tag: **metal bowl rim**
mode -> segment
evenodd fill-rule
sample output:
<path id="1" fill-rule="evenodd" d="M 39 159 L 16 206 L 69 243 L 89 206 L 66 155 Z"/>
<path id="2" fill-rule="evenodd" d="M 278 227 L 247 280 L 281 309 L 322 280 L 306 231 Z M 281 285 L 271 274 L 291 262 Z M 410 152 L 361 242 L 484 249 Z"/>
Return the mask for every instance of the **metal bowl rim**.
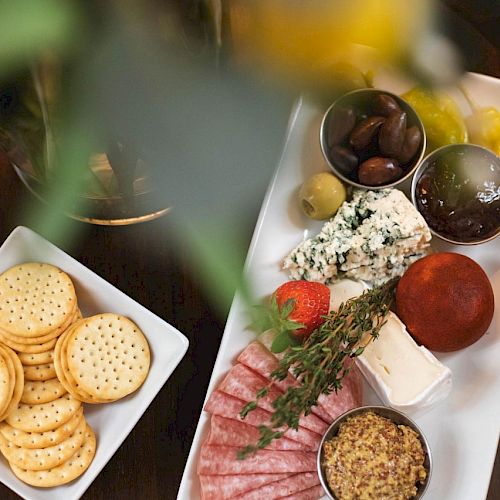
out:
<path id="1" fill-rule="evenodd" d="M 427 490 L 431 479 L 433 464 L 431 450 L 428 442 L 424 434 L 420 428 L 412 419 L 402 412 L 390 407 L 379 405 L 368 405 L 354 408 L 345 412 L 333 421 L 323 435 L 317 453 L 317 470 L 320 482 L 326 494 L 330 500 L 337 500 L 331 491 L 323 471 L 321 462 L 323 446 L 324 442 L 332 437 L 332 432 L 338 428 L 345 420 L 351 416 L 365 412 L 372 411 L 391 420 L 397 425 L 407 425 L 413 429 L 418 434 L 424 450 L 426 457 L 427 467 L 427 476 L 425 482 L 419 486 L 416 496 L 411 497 L 416 500 L 422 498 Z M 403 420 L 403 424 L 394 421 L 391 415 L 396 416 Z"/>
<path id="2" fill-rule="evenodd" d="M 441 153 L 447 149 L 456 149 L 460 148 L 471 149 L 475 149 L 484 152 L 493 158 L 500 165 L 500 157 L 486 147 L 480 145 L 469 143 L 457 143 L 442 146 L 429 153 L 421 160 L 414 173 L 411 186 L 411 201 L 417 210 L 427 222 L 424 216 L 420 211 L 418 206 L 416 193 L 418 181 L 428 165 L 430 159 L 433 155 Z M 442 240 L 452 244 L 466 246 L 472 246 L 482 244 L 493 240 L 500 235 L 500 225 L 492 236 L 477 241 L 467 242 L 454 240 L 440 234 L 428 225 L 430 232 L 435 236 Z"/>
<path id="3" fill-rule="evenodd" d="M 366 88 L 364 89 L 356 89 L 341 95 L 328 107 L 323 116 L 320 126 L 320 131 L 319 135 L 320 141 L 320 146 L 323 156 L 333 173 L 346 183 L 354 187 L 362 189 L 377 190 L 394 187 L 400 184 L 412 176 L 423 159 L 425 154 L 427 143 L 425 128 L 418 114 L 414 108 L 402 98 L 396 94 L 382 89 L 374 88 Z M 342 99 L 354 95 L 363 93 L 386 94 L 393 98 L 400 104 L 409 108 L 414 113 L 419 129 L 422 134 L 422 149 L 420 154 L 415 161 L 413 166 L 404 176 L 389 184 L 385 184 L 381 186 L 372 186 L 361 184 L 346 177 L 332 164 L 327 154 L 327 147 L 323 138 L 324 136 L 327 119 L 335 106 L 337 106 Z"/>

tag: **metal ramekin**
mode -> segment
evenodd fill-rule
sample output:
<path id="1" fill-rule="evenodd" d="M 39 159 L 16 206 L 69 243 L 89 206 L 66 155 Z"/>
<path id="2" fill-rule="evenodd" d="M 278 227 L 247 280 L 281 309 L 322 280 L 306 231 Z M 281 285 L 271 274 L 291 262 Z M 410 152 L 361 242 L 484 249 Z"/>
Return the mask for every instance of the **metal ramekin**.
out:
<path id="1" fill-rule="evenodd" d="M 389 419 L 398 425 L 402 424 L 411 428 L 417 433 L 422 445 L 425 455 L 424 466 L 427 471 L 427 476 L 425 482 L 420 485 L 416 494 L 412 499 L 418 499 L 422 498 L 429 484 L 432 470 L 432 461 L 430 447 L 421 429 L 408 417 L 400 411 L 384 406 L 362 406 L 346 412 L 340 416 L 333 422 L 325 433 L 321 441 L 317 457 L 317 465 L 318 473 L 322 487 L 327 495 L 332 500 L 338 500 L 330 490 L 322 465 L 323 461 L 323 446 L 324 442 L 336 436 L 342 423 L 350 417 L 369 411 Z"/>
<path id="2" fill-rule="evenodd" d="M 398 185 L 412 176 L 417 166 L 424 156 L 426 147 L 426 134 L 422 122 L 413 107 L 397 95 L 381 89 L 367 88 L 352 91 L 343 95 L 333 102 L 326 112 L 321 123 L 320 130 L 320 144 L 323 155 L 334 174 L 348 184 L 358 188 L 375 190 L 387 188 Z M 330 159 L 327 140 L 329 119 L 338 108 L 344 106 L 350 106 L 359 112 L 368 111 L 371 101 L 379 94 L 387 95 L 393 98 L 407 115 L 407 126 L 417 125 L 422 135 L 422 141 L 418 151 L 415 155 L 410 167 L 402 177 L 390 183 L 378 186 L 372 186 L 359 183 L 349 178 L 337 169 Z"/>
<path id="3" fill-rule="evenodd" d="M 473 144 L 466 143 L 464 144 L 452 144 L 440 147 L 429 154 L 422 160 L 415 171 L 411 187 L 411 195 L 412 203 L 425 219 L 425 215 L 420 211 L 417 201 L 417 185 L 420 178 L 428 167 L 430 162 L 440 155 L 454 149 L 463 151 L 472 150 L 476 150 L 481 152 L 490 158 L 492 162 L 496 163 L 500 166 L 500 158 L 487 148 Z M 443 240 L 456 245 L 477 245 L 495 239 L 500 233 L 500 222 L 496 231 L 491 237 L 475 241 L 467 242 L 455 240 L 443 235 L 436 231 L 429 225 L 429 228 L 432 234 Z"/>

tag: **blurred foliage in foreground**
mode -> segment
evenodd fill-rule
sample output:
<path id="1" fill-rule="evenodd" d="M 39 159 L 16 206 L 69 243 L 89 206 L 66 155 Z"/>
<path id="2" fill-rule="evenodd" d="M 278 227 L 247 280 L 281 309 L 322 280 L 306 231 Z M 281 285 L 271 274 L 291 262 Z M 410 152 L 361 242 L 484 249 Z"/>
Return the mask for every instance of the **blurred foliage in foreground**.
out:
<path id="1" fill-rule="evenodd" d="M 246 1 L 242 0 L 194 0 L 173 2 L 118 0 L 108 2 L 65 0 L 20 0 L 0 3 L 0 77 L 4 82 L 32 69 L 42 58 L 56 56 L 61 63 L 54 79 L 34 83 L 39 92 L 46 82 L 57 98 L 50 110 L 50 120 L 42 102 L 40 111 L 45 127 L 49 122 L 51 142 L 47 140 L 42 153 L 45 169 L 43 181 L 51 188 L 44 192 L 46 210 L 29 212 L 30 225 L 57 243 L 70 237 L 75 226 L 62 213 L 83 210 L 81 192 L 87 179 L 90 154 L 117 149 L 122 161 L 113 166 L 117 179 L 114 188 L 125 198 L 130 180 L 130 194 L 137 188 L 134 172 L 139 160 L 145 168 L 147 190 L 160 206 L 171 206 L 178 237 L 190 240 L 193 260 L 202 275 L 220 284 L 217 294 L 226 305 L 239 281 L 245 248 L 241 245 L 242 221 L 261 201 L 279 157 L 291 103 L 297 91 L 306 89 L 313 94 L 329 93 L 342 78 L 338 63 L 345 70 L 353 47 L 371 45 L 383 62 L 407 65 L 432 16 L 432 0 L 337 0 L 332 2 L 287 0 Z M 366 77 L 344 71 L 347 79 Z M 127 162 L 126 151 L 133 152 L 134 163 Z"/>

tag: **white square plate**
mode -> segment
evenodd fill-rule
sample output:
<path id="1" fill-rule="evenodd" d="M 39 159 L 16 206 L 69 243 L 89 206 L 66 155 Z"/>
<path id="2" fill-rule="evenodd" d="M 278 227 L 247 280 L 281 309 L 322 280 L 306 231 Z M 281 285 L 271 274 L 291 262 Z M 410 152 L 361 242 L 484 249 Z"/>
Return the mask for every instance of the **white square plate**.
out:
<path id="1" fill-rule="evenodd" d="M 96 433 L 97 447 L 95 458 L 86 472 L 79 478 L 66 485 L 52 488 L 38 488 L 32 487 L 18 480 L 11 471 L 5 459 L 0 458 L 0 481 L 27 500 L 75 500 L 80 498 L 125 439 L 160 390 L 183 357 L 188 347 L 188 340 L 176 329 L 158 317 L 52 244 L 31 230 L 25 227 L 17 227 L 9 236 L 0 248 L 0 272 L 22 262 L 44 262 L 57 266 L 69 274 L 75 285 L 79 305 L 84 317 L 102 312 L 112 312 L 124 315 L 133 320 L 143 331 L 149 343 L 152 355 L 149 375 L 140 389 L 125 398 L 113 403 L 98 405 L 84 405 L 84 416 Z"/>

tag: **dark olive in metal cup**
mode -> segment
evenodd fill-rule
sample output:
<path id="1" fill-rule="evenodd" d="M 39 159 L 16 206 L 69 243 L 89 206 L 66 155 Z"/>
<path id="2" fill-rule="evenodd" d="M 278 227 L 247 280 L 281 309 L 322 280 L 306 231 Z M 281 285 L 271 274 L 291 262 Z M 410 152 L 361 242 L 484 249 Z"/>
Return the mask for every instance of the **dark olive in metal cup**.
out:
<path id="1" fill-rule="evenodd" d="M 425 152 L 426 138 L 423 125 L 417 114 L 409 104 L 398 96 L 384 90 L 370 88 L 357 90 L 345 94 L 336 100 L 325 113 L 320 128 L 320 144 L 324 157 L 335 175 L 351 186 L 368 189 L 378 189 L 396 186 L 411 177 Z M 357 126 L 364 120 L 378 116 L 382 116 L 382 112 L 388 115 L 399 110 L 405 114 L 406 122 L 398 154 L 404 158 L 411 157 L 407 162 L 395 156 L 381 154 L 378 142 L 383 123 L 367 131 L 367 135 L 370 139 L 370 143 L 364 149 L 356 150 L 349 144 L 349 140 Z M 394 170 L 388 172 L 382 184 L 372 185 L 362 182 L 358 176 L 358 170 L 360 165 L 374 156 L 391 158 L 398 162 L 401 172 L 396 170 L 397 176 L 393 178 Z M 345 160 L 345 150 L 343 150 L 341 161 L 339 162 L 338 148 L 332 155 L 334 149 L 329 138 L 331 123 L 340 123 L 345 115 L 345 109 L 354 110 L 356 118 L 356 123 L 349 122 L 342 131 L 343 141 L 334 145 L 346 149 L 357 157 L 357 163 L 351 155 L 349 160 Z M 414 127 L 419 131 L 416 151 L 413 144 L 408 144 L 409 153 L 405 148 L 407 132 Z M 345 131 L 352 126 L 351 130 Z"/>
<path id="2" fill-rule="evenodd" d="M 417 500 L 423 497 L 430 483 L 432 472 L 432 460 L 431 451 L 428 442 L 423 433 L 416 423 L 403 413 L 390 407 L 378 406 L 363 406 L 348 411 L 341 415 L 332 423 L 323 436 L 318 450 L 317 459 L 317 468 L 320 481 L 323 488 L 329 499 L 334 500 L 339 500 L 332 491 L 329 486 L 324 465 L 325 458 L 324 453 L 324 443 L 337 436 L 341 425 L 351 417 L 369 412 L 372 412 L 380 416 L 388 419 L 397 425 L 404 425 L 412 429 L 417 435 L 425 455 L 423 466 L 427 473 L 425 480 L 418 485 L 416 495 L 412 497 L 412 500 Z"/>
<path id="3" fill-rule="evenodd" d="M 374 109 L 375 113 L 385 117 L 388 117 L 392 112 L 396 111 L 401 112 L 401 109 L 397 103 L 395 99 L 393 99 L 390 95 L 386 94 L 380 94 L 375 97 L 374 102 Z"/>
<path id="4" fill-rule="evenodd" d="M 369 146 L 375 135 L 379 129 L 385 122 L 385 118 L 380 116 L 372 116 L 363 120 L 355 126 L 350 134 L 349 143 L 356 151 L 362 150 Z"/>
<path id="5" fill-rule="evenodd" d="M 354 128 L 356 121 L 356 113 L 351 107 L 343 107 L 338 109 L 338 112 L 329 120 L 328 127 L 328 137 L 327 141 L 329 146 L 332 147 L 336 146 L 344 142 Z"/>
<path id="6" fill-rule="evenodd" d="M 374 156 L 364 161 L 359 167 L 358 176 L 360 182 L 372 186 L 377 186 L 385 184 L 401 176 L 403 171 L 399 166 L 398 162 L 392 158 L 387 158 Z"/>
<path id="7" fill-rule="evenodd" d="M 379 148 L 382 155 L 389 157 L 396 157 L 400 154 L 405 138 L 407 117 L 405 112 L 399 111 L 394 111 L 386 118 L 380 129 L 378 138 Z"/>

